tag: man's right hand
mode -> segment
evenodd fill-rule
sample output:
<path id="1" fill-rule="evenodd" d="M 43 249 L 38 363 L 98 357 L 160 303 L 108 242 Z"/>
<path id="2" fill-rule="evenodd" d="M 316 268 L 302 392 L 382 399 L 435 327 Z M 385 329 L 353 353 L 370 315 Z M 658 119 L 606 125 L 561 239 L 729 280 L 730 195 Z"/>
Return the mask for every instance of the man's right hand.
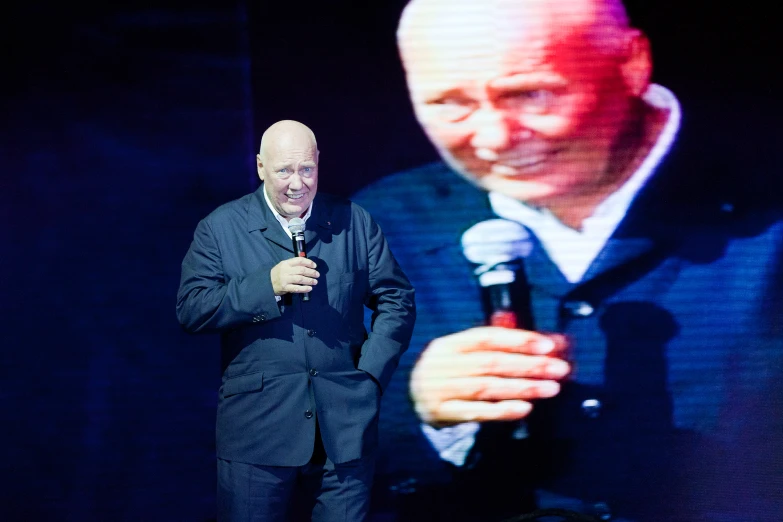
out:
<path id="1" fill-rule="evenodd" d="M 567 345 L 564 337 L 559 335 L 546 335 L 531 331 L 494 327 L 477 327 L 433 340 L 423 352 L 412 371 L 410 388 L 416 411 L 423 422 L 437 426 L 473 421 L 516 420 L 526 417 L 532 409 L 531 400 L 552 397 L 561 391 L 559 381 L 570 372 L 570 366 L 561 356 Z"/>
<path id="2" fill-rule="evenodd" d="M 313 286 L 317 284 L 317 278 L 321 275 L 315 270 L 316 264 L 312 260 L 302 257 L 295 257 L 283 261 L 274 266 L 270 271 L 271 281 L 275 295 L 281 296 L 288 293 L 307 293 L 311 291 Z"/>

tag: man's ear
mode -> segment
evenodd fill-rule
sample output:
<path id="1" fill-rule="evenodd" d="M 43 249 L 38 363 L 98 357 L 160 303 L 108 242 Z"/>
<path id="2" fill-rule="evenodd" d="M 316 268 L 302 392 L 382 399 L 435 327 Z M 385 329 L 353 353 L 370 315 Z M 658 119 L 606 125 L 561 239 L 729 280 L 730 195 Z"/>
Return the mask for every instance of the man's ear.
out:
<path id="1" fill-rule="evenodd" d="M 260 154 L 257 154 L 256 158 L 257 160 L 257 170 L 258 176 L 261 181 L 264 181 L 264 171 L 262 159 Z"/>
<path id="2" fill-rule="evenodd" d="M 626 41 L 626 47 L 624 55 L 624 60 L 621 64 L 620 68 L 622 77 L 629 94 L 634 97 L 640 97 L 646 90 L 649 84 L 652 71 L 652 63 L 650 43 L 646 36 L 640 31 L 636 29 L 631 29 L 628 34 Z"/>

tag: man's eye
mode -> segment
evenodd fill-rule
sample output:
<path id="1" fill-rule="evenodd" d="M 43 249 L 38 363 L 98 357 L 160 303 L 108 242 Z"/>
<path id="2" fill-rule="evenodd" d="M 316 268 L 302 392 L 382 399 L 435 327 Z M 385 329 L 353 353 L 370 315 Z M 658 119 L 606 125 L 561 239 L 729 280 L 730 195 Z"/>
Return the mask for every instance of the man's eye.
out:
<path id="1" fill-rule="evenodd" d="M 288 168 L 281 168 L 283 169 L 279 169 L 278 172 L 279 173 L 283 174 L 287 173 Z"/>
<path id="2" fill-rule="evenodd" d="M 551 91 L 542 89 L 522 91 L 502 97 L 503 103 L 508 107 L 513 107 L 525 112 L 538 113 L 545 113 L 551 111 L 555 104 L 557 98 L 555 93 Z"/>
<path id="3" fill-rule="evenodd" d="M 309 167 L 303 167 L 303 169 L 302 169 L 304 173 L 309 173 L 311 172 L 311 168 Z"/>
<path id="4" fill-rule="evenodd" d="M 435 113 L 439 119 L 451 122 L 456 122 L 465 119 L 473 112 L 474 108 L 473 102 L 464 98 L 448 97 L 431 101 L 429 104 L 431 108 Z"/>
<path id="5" fill-rule="evenodd" d="M 526 93 L 527 98 L 532 102 L 544 104 L 550 104 L 555 100 L 555 95 L 552 91 L 544 90 L 537 90 Z"/>

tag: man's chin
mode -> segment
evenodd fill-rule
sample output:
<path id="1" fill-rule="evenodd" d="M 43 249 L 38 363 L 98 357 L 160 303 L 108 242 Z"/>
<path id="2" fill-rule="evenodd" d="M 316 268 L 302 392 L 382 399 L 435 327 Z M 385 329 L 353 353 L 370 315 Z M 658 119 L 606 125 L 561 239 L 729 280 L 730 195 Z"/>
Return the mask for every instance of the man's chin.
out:
<path id="1" fill-rule="evenodd" d="M 485 190 L 489 192 L 495 192 L 517 200 L 526 203 L 538 206 L 545 206 L 546 201 L 550 200 L 557 192 L 556 187 L 550 184 L 540 180 L 526 179 L 514 179 L 501 176 L 489 175 L 479 180 L 479 185 Z"/>
<path id="2" fill-rule="evenodd" d="M 291 204 L 289 203 L 283 206 L 283 211 L 285 212 L 285 216 L 289 219 L 296 217 L 301 217 L 307 210 L 307 206 L 303 205 L 295 204 Z"/>

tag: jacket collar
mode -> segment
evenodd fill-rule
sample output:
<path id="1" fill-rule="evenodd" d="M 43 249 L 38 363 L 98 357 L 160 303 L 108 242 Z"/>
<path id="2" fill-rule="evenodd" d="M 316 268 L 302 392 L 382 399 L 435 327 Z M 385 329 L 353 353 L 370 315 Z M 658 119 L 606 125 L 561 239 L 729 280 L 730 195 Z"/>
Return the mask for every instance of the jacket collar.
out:
<path id="1" fill-rule="evenodd" d="M 249 195 L 247 207 L 247 228 L 248 232 L 260 230 L 267 239 L 288 251 L 293 253 L 292 241 L 285 232 L 264 199 L 263 182 L 254 193 Z M 308 248 L 312 248 L 312 244 L 321 234 L 330 233 L 332 226 L 329 210 L 320 194 L 315 195 L 311 215 L 308 219 L 308 226 L 305 231 L 305 238 Z"/>

